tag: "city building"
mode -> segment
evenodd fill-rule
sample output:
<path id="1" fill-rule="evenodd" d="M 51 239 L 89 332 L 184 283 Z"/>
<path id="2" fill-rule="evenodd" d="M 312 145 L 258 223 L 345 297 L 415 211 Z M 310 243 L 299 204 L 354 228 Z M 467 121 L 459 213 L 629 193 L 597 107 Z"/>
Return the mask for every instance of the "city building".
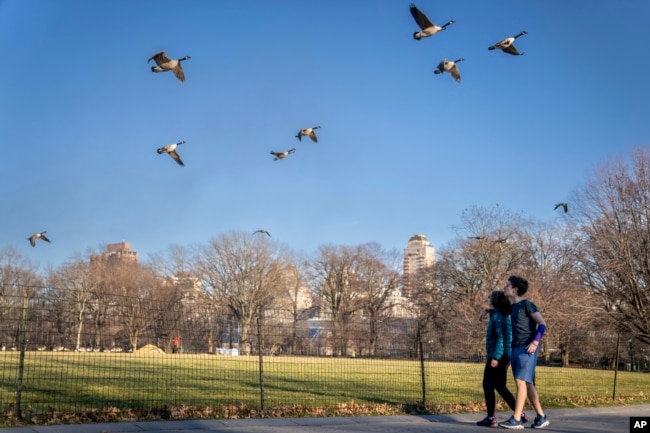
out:
<path id="1" fill-rule="evenodd" d="M 107 261 L 110 263 L 119 263 L 130 262 L 137 263 L 138 257 L 138 253 L 132 250 L 129 243 L 123 241 L 119 243 L 108 244 L 105 251 L 98 255 L 91 255 L 91 263 L 98 260 Z"/>
<path id="2" fill-rule="evenodd" d="M 187 303 L 195 302 L 202 292 L 202 285 L 201 281 L 190 273 L 185 271 L 179 271 L 173 276 L 166 279 L 164 284 L 170 285 L 179 289 L 182 302 Z"/>
<path id="3" fill-rule="evenodd" d="M 409 298 L 413 294 L 415 279 L 419 272 L 433 265 L 435 260 L 435 252 L 434 248 L 424 234 L 416 234 L 410 238 L 404 251 L 403 272 L 403 289 L 402 293 L 404 297 Z"/>
<path id="4" fill-rule="evenodd" d="M 296 319 L 295 314 L 297 314 L 300 320 L 310 317 L 314 314 L 312 291 L 300 277 L 296 268 L 292 266 L 288 266 L 281 270 L 282 290 L 278 291 L 275 298 L 275 308 L 272 315 L 280 321 L 291 321 Z"/>

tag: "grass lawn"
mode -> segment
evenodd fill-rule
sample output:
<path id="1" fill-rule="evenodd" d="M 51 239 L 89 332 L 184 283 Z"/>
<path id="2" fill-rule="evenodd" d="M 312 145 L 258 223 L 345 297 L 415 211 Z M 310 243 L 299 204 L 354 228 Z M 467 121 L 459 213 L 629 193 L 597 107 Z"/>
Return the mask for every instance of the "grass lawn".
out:
<path id="1" fill-rule="evenodd" d="M 185 407 L 211 407 L 229 405 L 260 409 L 262 399 L 258 357 L 206 355 L 147 355 L 115 353 L 26 352 L 20 408 L 30 413 L 50 412 L 77 413 L 91 409 L 114 408 L 118 410 L 138 409 L 142 410 Z M 422 400 L 420 361 L 301 357 L 263 357 L 264 409 L 294 406 L 303 408 L 305 415 L 313 415 L 307 408 L 322 408 L 346 404 L 400 407 L 416 404 Z M 537 387 L 543 404 L 549 407 L 568 407 L 649 402 L 647 391 L 650 387 L 650 374 L 635 372 L 618 372 L 616 400 L 612 400 L 614 371 L 539 366 L 537 370 Z M 425 362 L 425 375 L 427 410 L 438 412 L 478 411 L 483 409 L 482 379 L 483 364 L 465 363 Z M 19 353 L 4 352 L 0 356 L 0 403 L 5 413 L 16 400 Z M 515 390 L 510 378 L 510 389 Z"/>

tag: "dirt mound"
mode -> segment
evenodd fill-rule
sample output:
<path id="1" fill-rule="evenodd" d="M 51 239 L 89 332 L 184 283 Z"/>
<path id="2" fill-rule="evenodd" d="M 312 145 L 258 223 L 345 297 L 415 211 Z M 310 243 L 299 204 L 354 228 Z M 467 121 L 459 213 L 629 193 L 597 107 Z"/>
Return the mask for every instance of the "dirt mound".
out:
<path id="1" fill-rule="evenodd" d="M 141 347 L 142 348 L 137 349 L 135 353 L 140 354 L 165 354 L 164 350 L 161 349 L 154 345 L 150 344 L 147 344 Z"/>

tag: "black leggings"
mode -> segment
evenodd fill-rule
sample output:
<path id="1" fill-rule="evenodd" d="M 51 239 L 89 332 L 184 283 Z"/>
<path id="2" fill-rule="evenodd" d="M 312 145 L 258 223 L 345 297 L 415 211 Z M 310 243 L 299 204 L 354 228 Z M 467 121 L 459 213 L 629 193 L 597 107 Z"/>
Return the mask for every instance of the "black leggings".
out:
<path id="1" fill-rule="evenodd" d="M 496 405 L 495 390 L 498 392 L 512 410 L 514 411 L 515 407 L 515 397 L 509 390 L 506 385 L 507 379 L 507 375 L 510 359 L 503 356 L 499 361 L 497 367 L 491 367 L 491 360 L 489 357 L 485 366 L 483 381 L 483 387 L 487 410 L 487 415 L 491 417 L 495 416 L 495 409 Z"/>

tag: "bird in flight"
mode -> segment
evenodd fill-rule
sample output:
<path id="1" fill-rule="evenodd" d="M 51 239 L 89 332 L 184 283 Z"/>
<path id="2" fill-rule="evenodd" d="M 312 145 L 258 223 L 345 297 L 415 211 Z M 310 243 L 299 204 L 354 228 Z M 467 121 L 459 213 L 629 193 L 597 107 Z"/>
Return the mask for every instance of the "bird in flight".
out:
<path id="1" fill-rule="evenodd" d="M 527 31 L 523 31 L 518 34 L 514 36 L 506 38 L 495 44 L 489 47 L 488 46 L 488 50 L 493 50 L 497 49 L 509 54 L 514 55 L 522 55 L 525 53 L 521 53 L 515 48 L 514 43 L 515 39 L 528 33 Z"/>
<path id="2" fill-rule="evenodd" d="M 480 235 L 482 236 L 472 236 L 468 237 L 468 239 L 481 240 L 486 238 L 487 237 Z"/>
<path id="3" fill-rule="evenodd" d="M 271 237 L 270 233 L 268 231 L 261 229 L 257 230 L 252 234 L 258 234 L 256 233 L 265 234 L 270 237 Z"/>
<path id="4" fill-rule="evenodd" d="M 554 208 L 554 210 L 556 210 L 561 207 L 564 211 L 566 214 L 568 211 L 568 203 L 564 203 L 564 202 L 562 203 L 557 203 Z"/>
<path id="5" fill-rule="evenodd" d="M 176 150 L 177 146 L 178 146 L 185 143 L 185 141 L 179 141 L 181 142 L 166 145 L 157 149 L 157 153 L 160 154 L 164 153 L 168 153 L 179 165 L 184 166 L 184 164 Z"/>
<path id="6" fill-rule="evenodd" d="M 156 63 L 158 65 L 151 68 L 152 72 L 161 72 L 172 71 L 177 79 L 184 83 L 185 77 L 181 62 L 190 59 L 190 56 L 186 56 L 182 58 L 178 59 L 170 59 L 163 50 L 149 57 L 147 64 L 153 59 Z"/>
<path id="7" fill-rule="evenodd" d="M 300 142 L 302 137 L 302 136 L 306 136 L 310 138 L 313 142 L 318 142 L 318 139 L 315 133 L 315 130 L 320 128 L 320 126 L 313 126 L 315 127 L 306 128 L 302 128 L 295 137 L 298 138 Z"/>
<path id="8" fill-rule="evenodd" d="M 278 160 L 282 159 L 295 152 L 295 148 L 293 148 L 287 151 L 279 152 L 272 151 L 269 153 L 275 156 L 274 160 Z"/>
<path id="9" fill-rule="evenodd" d="M 435 74 L 441 74 L 447 72 L 454 78 L 456 82 L 461 82 L 461 78 L 460 73 L 457 66 L 457 63 L 464 61 L 464 58 L 460 58 L 454 61 L 450 61 L 446 59 L 443 59 L 434 71 Z"/>
<path id="10" fill-rule="evenodd" d="M 50 241 L 45 235 L 46 231 L 42 231 L 42 232 L 31 235 L 28 239 L 32 247 L 35 247 L 37 238 L 38 239 L 40 239 L 49 243 L 50 243 Z"/>
<path id="11" fill-rule="evenodd" d="M 413 33 L 413 38 L 417 40 L 428 37 L 432 36 L 441 31 L 446 30 L 447 27 L 455 22 L 454 20 L 451 20 L 442 26 L 438 26 L 431 22 L 431 20 L 413 4 L 410 4 L 410 11 L 412 15 L 419 27 L 420 27 L 421 31 Z"/>

